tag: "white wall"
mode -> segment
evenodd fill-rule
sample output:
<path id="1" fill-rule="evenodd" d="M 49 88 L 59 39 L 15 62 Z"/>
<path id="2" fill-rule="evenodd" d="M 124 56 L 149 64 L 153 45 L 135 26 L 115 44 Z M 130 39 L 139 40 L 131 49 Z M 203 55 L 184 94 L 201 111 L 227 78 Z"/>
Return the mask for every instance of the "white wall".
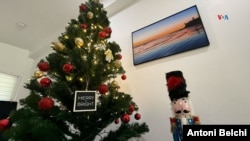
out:
<path id="1" fill-rule="evenodd" d="M 30 78 L 30 74 L 32 66 L 34 62 L 33 60 L 28 57 L 29 53 L 28 51 L 20 49 L 16 47 L 12 46 L 2 43 L 0 43 L 0 66 L 0 72 L 1 72 L 13 75 L 18 76 L 18 80 L 17 84 L 16 89 L 13 93 L 12 98 L 11 100 L 19 102 L 19 99 L 29 94 L 29 93 L 30 92 L 23 88 L 24 84 L 28 82 L 28 78 Z"/>
<path id="2" fill-rule="evenodd" d="M 249 66 L 250 54 L 250 43 L 249 36 L 250 26 L 249 8 L 250 2 L 246 0 L 237 1 L 233 0 L 211 0 L 207 1 L 195 0 L 190 0 L 186 1 L 180 0 L 141 0 L 128 9 L 111 18 L 111 26 L 113 31 L 111 40 L 118 42 L 122 48 L 123 64 L 127 72 L 128 79 L 122 87 L 129 93 L 133 95 L 135 102 L 139 105 L 142 116 L 142 121 L 146 121 L 149 124 L 150 130 L 149 134 L 144 135 L 142 140 L 149 141 L 155 140 L 160 141 L 170 141 L 172 138 L 170 131 L 169 117 L 172 116 L 169 97 L 166 86 L 165 73 L 174 70 L 181 70 L 187 82 L 187 89 L 191 91 L 190 97 L 193 107 L 194 113 L 200 117 L 202 124 L 250 124 L 249 115 L 250 99 L 249 82 L 250 64 Z M 136 66 L 133 65 L 131 41 L 131 32 L 176 13 L 193 5 L 197 5 L 210 41 L 210 46 L 176 55 Z M 217 14 L 228 15 L 229 20 L 218 20 Z"/>
<path id="3" fill-rule="evenodd" d="M 249 116 L 248 107 L 250 107 L 250 92 L 248 87 L 250 78 L 249 74 L 250 70 L 250 66 L 248 62 L 250 59 L 249 37 L 248 32 L 250 31 L 249 0 L 243 0 L 239 1 L 233 0 L 212 0 L 208 1 L 194 0 L 140 0 L 136 4 L 111 18 L 112 36 L 111 41 L 115 41 L 121 46 L 123 58 L 122 62 L 127 74 L 127 80 L 120 82 L 122 90 L 132 95 L 135 101 L 139 106 L 142 117 L 141 122 L 147 122 L 151 131 L 145 135 L 139 140 L 148 141 L 156 140 L 159 141 L 171 141 L 172 137 L 170 131 L 169 117 L 172 116 L 170 104 L 166 86 L 165 73 L 174 70 L 181 70 L 187 82 L 187 88 L 190 92 L 190 98 L 193 105 L 194 113 L 200 117 L 202 124 L 249 124 L 250 121 Z M 209 46 L 180 54 L 135 66 L 134 67 L 132 59 L 131 32 L 176 13 L 193 5 L 197 5 L 206 30 L 210 41 Z M 1 44 L 0 63 L 1 67 L 0 70 L 7 71 L 20 75 L 23 78 L 34 71 L 30 69 L 41 59 L 36 59 L 33 65 L 26 52 L 20 54 L 19 50 L 13 49 Z M 218 20 L 217 14 L 228 15 L 230 20 Z M 21 84 L 18 94 L 24 94 L 23 84 Z M 22 80 L 22 83 L 27 80 Z"/>

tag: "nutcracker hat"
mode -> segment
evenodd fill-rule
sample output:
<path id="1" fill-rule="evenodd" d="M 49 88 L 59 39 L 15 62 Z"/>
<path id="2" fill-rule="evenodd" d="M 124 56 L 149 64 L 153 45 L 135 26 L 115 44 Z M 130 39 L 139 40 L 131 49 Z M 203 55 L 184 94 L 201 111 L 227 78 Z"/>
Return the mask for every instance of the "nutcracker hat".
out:
<path id="1" fill-rule="evenodd" d="M 169 95 L 169 97 L 171 101 L 184 97 L 188 97 L 188 95 L 190 92 L 186 90 L 187 85 L 186 84 L 185 78 L 183 77 L 183 73 L 181 71 L 177 70 L 175 71 L 173 71 L 166 73 L 166 79 L 167 83 L 166 85 L 168 89 Z"/>

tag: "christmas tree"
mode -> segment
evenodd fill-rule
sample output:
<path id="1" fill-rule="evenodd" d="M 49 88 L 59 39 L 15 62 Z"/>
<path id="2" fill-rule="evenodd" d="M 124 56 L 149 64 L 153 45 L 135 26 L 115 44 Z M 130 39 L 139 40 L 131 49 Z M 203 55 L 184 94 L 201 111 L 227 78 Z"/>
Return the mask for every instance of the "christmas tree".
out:
<path id="1" fill-rule="evenodd" d="M 118 79 L 122 80 L 126 80 L 126 74 L 121 62 L 122 61 L 121 48 L 117 43 L 108 41 L 111 36 L 112 31 L 108 17 L 102 3 L 97 0 L 88 0 L 87 2 L 80 4 L 78 18 L 71 20 L 65 29 L 65 32 L 60 35 L 57 41 L 51 43 L 52 52 L 38 62 L 37 67 L 29 81 L 24 87 L 30 90 L 30 94 L 26 97 L 20 100 L 20 104 L 22 107 L 12 112 L 8 118 L 0 120 L 0 130 L 5 140 L 22 141 L 93 141 L 97 139 L 103 141 L 126 141 L 133 137 L 139 137 L 149 131 L 148 125 L 144 122 L 139 122 L 141 117 L 138 107 L 129 94 L 122 92 L 118 83 Z M 112 125 L 113 128 L 108 128 Z"/>

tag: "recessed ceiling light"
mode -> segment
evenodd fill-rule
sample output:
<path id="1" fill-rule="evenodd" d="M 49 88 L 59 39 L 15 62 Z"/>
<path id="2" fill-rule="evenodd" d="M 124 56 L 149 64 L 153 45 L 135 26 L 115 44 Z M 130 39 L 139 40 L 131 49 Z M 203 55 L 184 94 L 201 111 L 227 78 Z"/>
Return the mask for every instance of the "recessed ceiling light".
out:
<path id="1" fill-rule="evenodd" d="M 21 22 L 17 22 L 16 25 L 17 30 L 21 31 L 22 30 L 26 28 L 27 26 L 25 23 Z"/>

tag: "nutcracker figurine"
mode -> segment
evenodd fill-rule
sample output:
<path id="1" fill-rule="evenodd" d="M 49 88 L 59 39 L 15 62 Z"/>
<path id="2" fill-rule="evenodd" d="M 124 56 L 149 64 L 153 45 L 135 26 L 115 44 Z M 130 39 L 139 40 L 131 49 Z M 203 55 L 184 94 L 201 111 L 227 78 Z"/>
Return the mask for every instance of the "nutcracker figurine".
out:
<path id="1" fill-rule="evenodd" d="M 181 71 L 177 70 L 178 71 L 173 71 L 166 73 L 166 77 L 167 83 L 166 85 L 168 89 L 169 95 L 171 102 L 172 109 L 174 116 L 170 118 L 171 130 L 171 131 L 173 135 L 173 140 L 176 141 L 183 141 L 183 125 L 196 125 L 200 124 L 199 117 L 197 116 L 192 115 L 191 110 L 190 101 L 188 96 L 190 92 L 186 90 L 187 85 L 185 80 Z"/>

